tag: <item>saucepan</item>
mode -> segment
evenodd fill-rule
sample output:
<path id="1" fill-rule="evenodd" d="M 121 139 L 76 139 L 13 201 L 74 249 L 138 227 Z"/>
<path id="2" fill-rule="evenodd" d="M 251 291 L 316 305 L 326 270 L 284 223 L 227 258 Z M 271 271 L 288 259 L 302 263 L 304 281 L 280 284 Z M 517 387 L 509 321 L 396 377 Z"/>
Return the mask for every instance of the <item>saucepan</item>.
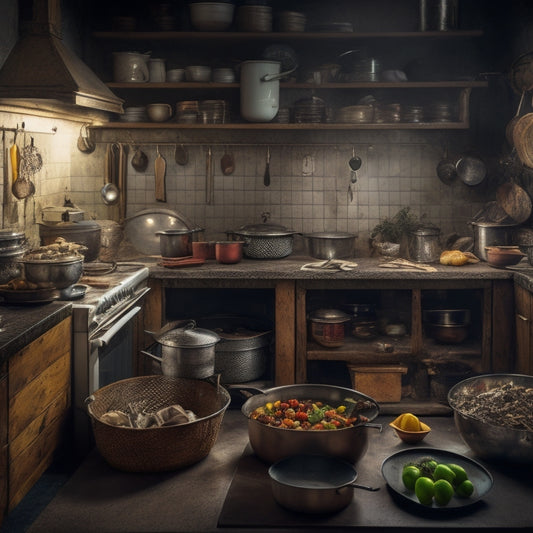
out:
<path id="1" fill-rule="evenodd" d="M 381 425 L 370 423 L 379 415 L 379 405 L 371 397 L 352 389 L 337 386 L 320 384 L 298 384 L 277 387 L 262 391 L 256 388 L 234 386 L 230 388 L 239 391 L 248 398 L 241 408 L 241 412 L 248 420 L 248 431 L 250 443 L 256 455 L 265 462 L 274 463 L 288 457 L 301 454 L 303 450 L 311 454 L 333 456 L 354 464 L 365 454 L 368 447 L 368 429 L 373 428 L 381 430 Z M 264 405 L 268 402 L 285 401 L 289 399 L 320 401 L 336 407 L 340 405 L 357 405 L 357 409 L 352 416 L 356 414 L 364 418 L 351 427 L 333 430 L 292 430 L 264 424 L 250 417 L 255 409 Z"/>
<path id="2" fill-rule="evenodd" d="M 321 514 L 338 512 L 350 504 L 353 498 L 354 488 L 372 491 L 378 491 L 380 487 L 372 487 L 355 483 L 358 473 L 352 464 L 334 457 L 319 455 L 303 454 L 286 458 L 270 466 L 268 471 L 271 481 L 272 490 L 275 501 L 280 505 L 290 510 L 306 513 Z"/>

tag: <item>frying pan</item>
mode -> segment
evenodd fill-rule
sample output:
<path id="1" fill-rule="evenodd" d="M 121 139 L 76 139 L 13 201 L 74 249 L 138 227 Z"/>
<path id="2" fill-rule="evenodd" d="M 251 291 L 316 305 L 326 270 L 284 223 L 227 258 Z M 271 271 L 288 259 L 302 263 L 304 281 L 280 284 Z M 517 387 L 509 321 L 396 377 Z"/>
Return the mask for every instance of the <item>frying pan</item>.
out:
<path id="1" fill-rule="evenodd" d="M 466 185 L 473 186 L 480 184 L 485 179 L 487 171 L 486 165 L 482 159 L 473 154 L 465 154 L 459 158 L 456 163 L 456 170 L 459 177 Z"/>
<path id="2" fill-rule="evenodd" d="M 307 455 L 303 454 L 286 458 L 270 466 L 268 471 L 271 481 L 272 490 L 275 501 L 280 505 L 290 510 L 306 513 L 332 513 L 337 512 L 349 505 L 353 498 L 354 488 L 372 491 L 378 491 L 380 487 L 371 487 L 355 483 L 358 474 L 354 466 L 349 463 L 334 457 L 319 455 Z"/>

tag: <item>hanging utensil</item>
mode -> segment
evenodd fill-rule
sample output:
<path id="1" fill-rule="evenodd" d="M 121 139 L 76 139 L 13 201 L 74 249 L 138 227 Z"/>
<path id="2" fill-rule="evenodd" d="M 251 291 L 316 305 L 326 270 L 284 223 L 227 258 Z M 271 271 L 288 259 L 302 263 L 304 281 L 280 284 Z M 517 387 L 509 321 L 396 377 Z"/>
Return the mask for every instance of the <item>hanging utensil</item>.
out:
<path id="1" fill-rule="evenodd" d="M 357 176 L 356 171 L 360 169 L 362 164 L 362 161 L 360 157 L 356 155 L 355 151 L 355 147 L 353 147 L 352 150 L 352 156 L 349 161 L 349 165 L 351 174 L 351 183 L 356 183 L 357 179 Z"/>
<path id="2" fill-rule="evenodd" d="M 212 205 L 214 202 L 214 179 L 212 159 L 212 150 L 210 146 L 207 151 L 206 166 L 206 201 L 207 205 Z"/>
<path id="3" fill-rule="evenodd" d="M 264 186 L 266 187 L 270 186 L 270 150 L 269 146 L 267 147 L 266 162 L 264 174 Z"/>
<path id="4" fill-rule="evenodd" d="M 20 158 L 20 152 L 17 144 L 16 143 L 16 132 L 12 147 L 10 149 L 10 157 L 12 172 L 12 182 L 14 183 L 17 179 L 19 174 Z"/>
<path id="5" fill-rule="evenodd" d="M 18 174 L 15 180 L 12 185 L 12 192 L 14 196 L 18 199 L 22 199 L 26 198 L 32 194 L 35 189 L 27 178 L 27 170 L 21 155 L 17 147 L 17 151 L 13 153 L 16 160 L 18 157 L 17 168 Z M 23 152 L 27 149 L 24 145 Z M 13 165 L 13 158 L 12 163 Z M 24 142 L 25 145 L 25 139 Z"/>
<path id="6" fill-rule="evenodd" d="M 189 155 L 187 150 L 183 144 L 179 145 L 176 145 L 175 150 L 175 155 L 174 153 L 175 160 L 178 165 L 183 166 L 187 165 L 187 164 L 189 160 Z"/>
<path id="7" fill-rule="evenodd" d="M 104 184 L 101 190 L 102 201 L 106 205 L 115 205 L 119 199 L 119 191 L 113 181 L 115 170 L 115 152 L 113 144 L 108 144 L 106 150 L 104 165 Z"/>
<path id="8" fill-rule="evenodd" d="M 90 135 L 90 131 L 86 124 L 83 124 L 80 129 L 80 132 L 77 143 L 77 148 L 82 152 L 88 154 L 93 153 L 96 147 L 95 142 L 91 139 Z"/>
<path id="9" fill-rule="evenodd" d="M 139 172 L 145 172 L 148 166 L 148 161 L 149 163 L 148 157 L 144 151 L 140 147 L 139 145 L 134 148 L 135 151 L 131 161 L 131 164 L 134 169 Z"/>
<path id="10" fill-rule="evenodd" d="M 118 168 L 118 178 L 119 200 L 119 223 L 122 224 L 125 218 L 127 197 L 126 199 L 127 191 L 126 181 L 127 163 L 127 151 L 123 143 L 119 143 Z"/>
<path id="11" fill-rule="evenodd" d="M 224 155 L 222 156 L 220 164 L 223 175 L 230 175 L 234 172 L 235 168 L 235 163 L 233 155 L 234 154 L 227 152 L 227 146 Z"/>
<path id="12" fill-rule="evenodd" d="M 496 192 L 497 202 L 513 220 L 519 224 L 522 224 L 530 218 L 532 210 L 532 202 L 530 197 L 524 189 L 515 183 L 511 177 L 511 181 L 501 185 Z"/>
<path id="13" fill-rule="evenodd" d="M 509 122 L 506 127 L 505 133 L 506 139 L 510 146 L 514 148 L 514 143 L 513 134 L 515 127 L 520 118 L 521 112 L 522 112 L 522 108 L 525 98 L 526 90 L 522 91 L 522 92 L 517 111 L 515 115 Z"/>
<path id="14" fill-rule="evenodd" d="M 166 202 L 166 187 L 165 183 L 166 165 L 166 161 L 161 154 L 159 150 L 159 146 L 157 146 L 157 156 L 154 163 L 155 171 L 155 197 L 157 201 Z"/>
<path id="15" fill-rule="evenodd" d="M 439 162 L 436 169 L 437 175 L 441 182 L 447 185 L 449 185 L 454 181 L 457 176 L 457 172 L 456 168 L 455 161 L 448 157 L 448 147 L 446 146 L 444 150 L 443 158 Z"/>

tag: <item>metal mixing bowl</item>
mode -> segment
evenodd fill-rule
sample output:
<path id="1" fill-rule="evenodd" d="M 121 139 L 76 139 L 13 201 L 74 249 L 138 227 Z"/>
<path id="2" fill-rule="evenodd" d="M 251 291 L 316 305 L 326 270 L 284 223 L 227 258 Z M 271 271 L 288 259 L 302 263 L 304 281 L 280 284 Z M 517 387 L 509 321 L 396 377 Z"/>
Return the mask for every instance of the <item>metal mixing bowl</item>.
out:
<path id="1" fill-rule="evenodd" d="M 451 388 L 448 394 L 448 402 L 454 411 L 454 418 L 456 427 L 465 443 L 480 457 L 486 459 L 497 459 L 520 463 L 533 463 L 533 430 L 515 429 L 477 419 L 458 408 L 458 402 L 466 395 L 474 394 L 477 396 L 491 389 L 507 384 L 529 388 L 533 388 L 533 376 L 514 374 L 493 374 L 468 378 L 458 383 Z M 522 405 L 523 409 L 533 409 L 530 405 Z"/>
<path id="2" fill-rule="evenodd" d="M 24 267 L 24 274 L 27 281 L 37 284 L 39 288 L 50 288 L 63 289 L 77 283 L 83 274 L 83 258 L 71 258 L 73 259 L 55 260 L 20 260 Z"/>

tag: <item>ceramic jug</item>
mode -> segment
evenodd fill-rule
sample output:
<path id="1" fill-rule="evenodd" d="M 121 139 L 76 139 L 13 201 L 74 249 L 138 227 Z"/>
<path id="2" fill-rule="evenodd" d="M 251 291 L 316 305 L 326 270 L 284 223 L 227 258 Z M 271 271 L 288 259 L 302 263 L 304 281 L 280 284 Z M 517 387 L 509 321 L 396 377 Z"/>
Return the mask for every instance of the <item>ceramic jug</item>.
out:
<path id="1" fill-rule="evenodd" d="M 136 83 L 141 82 L 146 82 L 150 79 L 148 67 L 149 54 L 143 54 L 135 52 L 113 52 L 113 64 L 114 80 L 115 82 L 126 83 L 132 82 Z"/>

